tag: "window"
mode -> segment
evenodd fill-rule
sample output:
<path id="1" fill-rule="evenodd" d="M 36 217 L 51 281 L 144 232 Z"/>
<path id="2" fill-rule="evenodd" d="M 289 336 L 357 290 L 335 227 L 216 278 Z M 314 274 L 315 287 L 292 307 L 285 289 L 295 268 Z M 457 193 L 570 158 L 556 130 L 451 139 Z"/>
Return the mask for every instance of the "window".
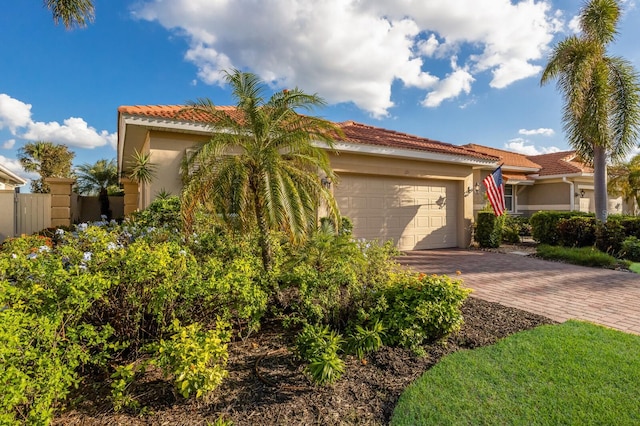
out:
<path id="1" fill-rule="evenodd" d="M 513 185 L 505 185 L 505 202 L 506 210 L 510 212 L 514 212 L 513 193 Z"/>

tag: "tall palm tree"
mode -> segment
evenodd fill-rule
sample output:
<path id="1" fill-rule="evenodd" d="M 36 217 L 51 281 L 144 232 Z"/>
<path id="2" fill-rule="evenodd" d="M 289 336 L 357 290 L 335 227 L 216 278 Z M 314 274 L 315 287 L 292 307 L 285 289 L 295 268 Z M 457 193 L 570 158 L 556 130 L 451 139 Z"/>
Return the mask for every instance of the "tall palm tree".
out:
<path id="1" fill-rule="evenodd" d="M 570 36 L 556 45 L 542 74 L 541 85 L 557 78 L 557 86 L 564 98 L 563 123 L 570 145 L 585 159 L 592 161 L 594 169 L 594 185 L 596 217 L 601 221 L 607 221 L 607 162 L 609 157 L 613 162 L 623 158 L 636 143 L 640 124 L 640 88 L 638 75 L 630 62 L 622 58 L 608 55 L 606 48 L 615 38 L 621 10 L 617 0 L 590 0 L 581 11 L 579 19 L 581 32 L 580 36 Z"/>
<path id="2" fill-rule="evenodd" d="M 608 188 L 611 193 L 622 196 L 626 203 L 633 203 L 633 214 L 635 214 L 637 206 L 640 206 L 640 154 L 633 157 L 629 162 L 618 164 L 609 168 L 609 177 Z"/>
<path id="3" fill-rule="evenodd" d="M 25 144 L 19 151 L 18 158 L 25 171 L 39 173 L 40 179 L 32 180 L 31 185 L 32 192 L 37 193 L 48 193 L 51 189 L 44 179 L 51 177 L 68 178 L 72 176 L 71 164 L 75 154 L 69 151 L 67 146 L 63 145 L 57 145 L 47 141 L 38 141 Z"/>
<path id="4" fill-rule="evenodd" d="M 52 13 L 55 25 L 62 22 L 66 29 L 70 29 L 74 27 L 85 27 L 88 23 L 93 22 L 95 11 L 94 5 L 92 0 L 44 0 L 44 4 Z"/>
<path id="5" fill-rule="evenodd" d="M 78 193 L 83 195 L 94 196 L 100 194 L 101 191 L 104 190 L 111 194 L 117 193 L 121 192 L 118 183 L 118 176 L 117 165 L 114 159 L 109 160 L 105 159 L 100 159 L 93 164 L 85 163 L 77 167 L 75 171 L 76 177 L 76 187 Z"/>
<path id="6" fill-rule="evenodd" d="M 298 114 L 296 110 L 310 111 L 325 104 L 319 96 L 306 94 L 298 89 L 278 91 L 265 100 L 266 84 L 254 74 L 233 70 L 224 74 L 237 103 L 235 108 L 217 108 L 208 98 L 189 103 L 187 111 L 203 113 L 210 117 L 211 139 L 187 160 L 183 168 L 184 187 L 183 194 L 183 215 L 187 231 L 191 225 L 196 207 L 203 206 L 234 230 L 246 230 L 257 225 L 263 264 L 267 271 L 272 267 L 272 252 L 268 233 L 273 230 L 284 231 L 294 242 L 303 240 L 310 229 L 316 225 L 319 202 L 324 199 L 329 212 L 337 222 L 338 210 L 330 190 L 324 186 L 321 178 L 335 179 L 326 151 L 314 145 L 314 141 L 324 142 L 332 147 L 332 138 L 342 133 L 333 123 L 317 117 Z"/>

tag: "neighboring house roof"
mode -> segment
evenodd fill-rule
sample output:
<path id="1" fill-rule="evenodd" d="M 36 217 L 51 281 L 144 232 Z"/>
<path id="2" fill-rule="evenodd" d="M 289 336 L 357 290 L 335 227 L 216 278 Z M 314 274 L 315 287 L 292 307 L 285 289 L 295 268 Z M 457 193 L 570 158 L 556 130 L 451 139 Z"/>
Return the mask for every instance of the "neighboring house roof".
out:
<path id="1" fill-rule="evenodd" d="M 8 183 L 14 186 L 20 186 L 26 184 L 26 180 L 20 177 L 12 172 L 7 168 L 0 163 L 0 182 Z"/>
<path id="2" fill-rule="evenodd" d="M 534 176 L 538 178 L 542 177 L 572 175 L 587 173 L 593 173 L 593 169 L 581 161 L 576 155 L 575 151 L 565 151 L 532 156 L 527 156 L 522 154 L 485 146 L 474 144 L 468 144 L 463 147 L 498 157 L 503 167 L 503 176 L 509 181 L 520 181 L 533 180 Z"/>
<path id="3" fill-rule="evenodd" d="M 514 167 L 521 168 L 528 168 L 534 170 L 538 170 L 541 166 L 533 161 L 532 161 L 526 156 L 522 154 L 475 144 L 468 144 L 462 146 L 472 150 L 497 157 L 499 158 L 503 166 L 503 170 Z"/>
<path id="4" fill-rule="evenodd" d="M 396 149 L 405 149 L 423 151 L 439 154 L 468 157 L 490 163 L 497 161 L 495 156 L 455 145 L 408 134 L 363 124 L 351 121 L 336 124 L 343 130 L 345 137 L 340 141 L 350 143 L 378 146 Z M 182 105 L 137 105 L 135 106 L 119 106 L 118 111 L 119 115 L 126 115 L 171 121 L 197 123 L 201 125 L 210 122 L 212 117 L 207 113 L 191 110 Z M 224 110 L 234 118 L 240 120 L 241 116 L 233 106 L 215 106 L 219 110 Z"/>
<path id="5" fill-rule="evenodd" d="M 593 168 L 585 164 L 578 159 L 574 151 L 564 151 L 560 152 L 527 157 L 531 160 L 539 164 L 541 168 L 539 174 L 540 177 L 583 173 L 593 173 Z"/>

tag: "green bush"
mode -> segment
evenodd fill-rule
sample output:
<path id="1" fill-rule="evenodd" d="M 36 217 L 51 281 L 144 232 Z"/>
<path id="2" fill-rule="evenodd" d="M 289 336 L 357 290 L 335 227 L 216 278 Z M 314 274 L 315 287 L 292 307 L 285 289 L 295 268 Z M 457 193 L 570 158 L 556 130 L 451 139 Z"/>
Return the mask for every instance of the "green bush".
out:
<path id="1" fill-rule="evenodd" d="M 156 198 L 146 209 L 136 212 L 130 216 L 129 221 L 140 227 L 164 227 L 172 230 L 176 229 L 178 230 L 182 229 L 182 222 L 180 208 L 181 206 L 179 197 L 174 196 L 164 197 Z"/>
<path id="2" fill-rule="evenodd" d="M 348 352 L 356 355 L 361 360 L 368 354 L 378 351 L 383 346 L 382 337 L 384 334 L 385 329 L 383 325 L 380 321 L 376 321 L 371 327 L 356 325 L 354 331 L 349 336 L 347 340 L 347 350 Z"/>
<path id="3" fill-rule="evenodd" d="M 558 228 L 557 229 L 558 223 L 561 219 L 569 219 L 573 217 L 580 217 L 595 216 L 592 214 L 584 213 L 575 211 L 571 212 L 547 211 L 539 211 L 531 216 L 530 221 L 533 239 L 542 244 L 557 245 L 559 241 Z"/>
<path id="4" fill-rule="evenodd" d="M 636 262 L 640 262 L 640 239 L 634 236 L 630 236 L 632 237 L 628 237 L 623 241 L 621 249 L 620 256 L 625 259 Z"/>
<path id="5" fill-rule="evenodd" d="M 426 275 L 404 271 L 395 274 L 387 288 L 379 293 L 376 305 L 369 310 L 369 317 L 371 321 L 380 321 L 387 329 L 382 342 L 390 346 L 396 346 L 407 347 L 419 352 L 421 344 L 438 340 L 459 329 L 463 322 L 462 314 L 460 309 L 471 290 L 462 288 L 460 281 L 452 279 L 444 275 L 440 276 Z"/>
<path id="6" fill-rule="evenodd" d="M 537 255 L 544 259 L 565 261 L 573 264 L 585 266 L 600 267 L 615 268 L 619 263 L 616 258 L 593 247 L 572 248 L 556 246 L 540 245 L 537 248 Z"/>
<path id="7" fill-rule="evenodd" d="M 509 226 L 505 225 L 502 230 L 501 236 L 502 242 L 513 244 L 517 244 L 521 242 L 520 234 L 519 234 L 517 230 Z"/>
<path id="8" fill-rule="evenodd" d="M 596 219 L 593 217 L 582 217 L 562 218 L 557 223 L 557 234 L 559 244 L 566 247 L 579 247 L 594 246 L 596 239 Z"/>
<path id="9" fill-rule="evenodd" d="M 632 236 L 640 238 L 640 217 L 634 216 L 626 216 L 622 218 L 621 223 L 625 229 L 625 235 L 629 237 Z"/>
<path id="10" fill-rule="evenodd" d="M 529 218 L 522 216 L 516 216 L 506 215 L 505 218 L 505 227 L 512 228 L 518 235 L 523 236 L 531 236 L 531 226 L 529 222 Z"/>
<path id="11" fill-rule="evenodd" d="M 626 239 L 625 230 L 620 220 L 616 218 L 608 218 L 607 222 L 603 223 L 598 223 L 596 230 L 596 246 L 599 250 L 612 255 L 617 255 L 621 250 L 623 241 Z"/>
<path id="12" fill-rule="evenodd" d="M 478 242 L 479 246 L 483 248 L 496 248 L 500 246 L 502 239 L 502 230 L 504 222 L 504 216 L 497 217 L 491 212 L 484 212 L 482 211 L 478 213 L 475 237 L 476 242 Z"/>
<path id="13" fill-rule="evenodd" d="M 174 333 L 169 340 L 161 339 L 155 347 L 154 363 L 161 367 L 166 376 L 172 376 L 177 391 L 186 399 L 193 394 L 197 397 L 201 397 L 216 389 L 229 372 L 225 368 L 228 359 L 227 344 L 231 336 L 226 323 L 218 322 L 213 330 L 202 331 L 200 325 L 196 323 L 186 326 L 182 326 L 176 321 L 172 326 Z"/>
<path id="14" fill-rule="evenodd" d="M 344 370 L 344 363 L 337 354 L 344 342 L 341 335 L 331 330 L 328 326 L 312 325 L 306 325 L 296 338 L 296 353 L 299 358 L 308 362 L 306 370 L 314 382 L 322 385 L 333 383 L 340 378 Z"/>

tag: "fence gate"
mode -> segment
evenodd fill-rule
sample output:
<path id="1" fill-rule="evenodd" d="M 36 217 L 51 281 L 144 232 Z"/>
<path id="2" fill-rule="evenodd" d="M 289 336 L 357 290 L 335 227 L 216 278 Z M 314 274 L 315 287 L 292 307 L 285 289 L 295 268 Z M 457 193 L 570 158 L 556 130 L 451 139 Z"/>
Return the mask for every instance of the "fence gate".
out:
<path id="1" fill-rule="evenodd" d="M 16 194 L 17 199 L 16 212 L 16 235 L 28 234 L 33 234 L 51 226 L 51 194 Z"/>

